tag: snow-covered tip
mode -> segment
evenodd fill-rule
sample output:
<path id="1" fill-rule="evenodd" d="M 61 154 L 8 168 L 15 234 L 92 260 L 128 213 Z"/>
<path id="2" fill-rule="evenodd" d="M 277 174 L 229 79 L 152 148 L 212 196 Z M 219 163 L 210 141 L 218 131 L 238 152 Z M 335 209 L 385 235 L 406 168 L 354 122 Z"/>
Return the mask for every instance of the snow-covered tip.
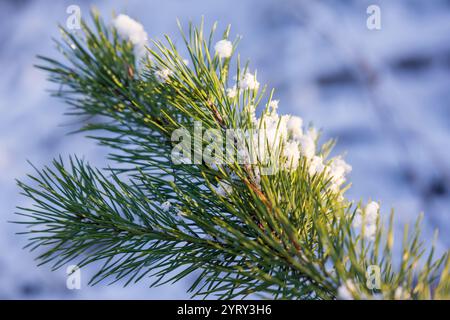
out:
<path id="1" fill-rule="evenodd" d="M 257 80 L 255 75 L 249 72 L 247 72 L 241 79 L 239 83 L 239 87 L 244 90 L 248 89 L 251 90 L 256 90 L 259 88 L 260 84 Z"/>
<path id="2" fill-rule="evenodd" d="M 135 48 L 137 53 L 141 55 L 145 53 L 145 46 L 147 43 L 148 37 L 142 25 L 138 22 L 128 16 L 123 14 L 119 14 L 113 21 L 113 24 L 118 34 L 121 38 L 131 42 Z"/>
<path id="3" fill-rule="evenodd" d="M 286 143 L 286 144 L 283 151 L 283 154 L 286 158 L 285 168 L 290 169 L 294 170 L 298 167 L 300 155 L 299 147 L 297 142 L 293 141 L 290 141 Z"/>
<path id="4" fill-rule="evenodd" d="M 322 173 L 325 168 L 325 166 L 323 162 L 323 158 L 319 156 L 313 156 L 310 162 L 308 171 L 310 176 L 315 176 L 313 175 L 318 174 Z"/>
<path id="5" fill-rule="evenodd" d="M 370 201 L 366 206 L 365 211 L 365 219 L 367 223 L 372 224 L 376 224 L 378 217 L 379 210 L 380 208 L 378 203 L 374 201 Z"/>
<path id="6" fill-rule="evenodd" d="M 276 113 L 278 108 L 279 102 L 279 100 L 271 100 L 268 105 L 269 109 L 269 112 L 272 113 Z"/>
<path id="7" fill-rule="evenodd" d="M 226 89 L 226 93 L 228 98 L 232 99 L 236 97 L 238 92 L 237 89 L 236 85 L 232 86 L 234 87 L 228 88 Z"/>
<path id="8" fill-rule="evenodd" d="M 302 128 L 303 122 L 302 118 L 301 118 L 297 116 L 290 116 L 288 121 L 287 124 L 287 129 L 289 133 L 290 134 L 291 134 L 294 139 L 299 137 L 302 136 Z"/>
<path id="9" fill-rule="evenodd" d="M 396 289 L 394 295 L 394 299 L 397 300 L 407 300 L 411 299 L 411 296 L 409 292 L 402 287 L 400 286 L 397 288 Z"/>
<path id="10" fill-rule="evenodd" d="M 233 46 L 231 42 L 228 40 L 224 39 L 222 40 L 221 40 L 216 43 L 214 48 L 216 53 L 219 57 L 220 58 L 228 58 L 231 56 L 233 48 Z"/>
<path id="11" fill-rule="evenodd" d="M 304 135 L 297 138 L 298 142 L 301 147 L 301 154 L 307 158 L 307 159 L 311 159 L 315 154 L 316 149 L 315 142 L 311 136 L 307 135 Z"/>

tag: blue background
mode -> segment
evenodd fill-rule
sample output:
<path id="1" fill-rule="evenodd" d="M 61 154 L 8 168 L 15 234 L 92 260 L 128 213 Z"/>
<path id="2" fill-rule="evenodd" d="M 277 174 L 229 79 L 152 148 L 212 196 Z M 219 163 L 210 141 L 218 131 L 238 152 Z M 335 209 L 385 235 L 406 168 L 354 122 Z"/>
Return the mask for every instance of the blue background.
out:
<path id="1" fill-rule="evenodd" d="M 20 249 L 26 242 L 13 234 L 20 229 L 6 221 L 13 220 L 16 205 L 30 205 L 19 193 L 13 179 L 22 178 L 32 170 L 26 162 L 27 158 L 38 166 L 48 164 L 53 157 L 77 153 L 102 168 L 106 165 L 105 150 L 80 135 L 66 136 L 81 120 L 62 116 L 66 108 L 61 101 L 51 98 L 45 90 L 51 87 L 46 81 L 44 73 L 34 68 L 36 54 L 56 56 L 50 37 L 58 37 L 57 23 L 64 24 L 68 16 L 66 9 L 72 3 L 81 7 L 83 17 L 87 18 L 90 6 L 95 5 L 107 21 L 111 21 L 112 12 L 125 13 L 142 22 L 151 39 L 166 33 L 179 40 L 175 19 L 198 22 L 203 14 L 208 25 L 217 20 L 222 28 L 232 23 L 232 35 L 243 35 L 239 50 L 243 58 L 251 58 L 251 69 L 257 69 L 259 81 L 276 88 L 275 98 L 280 100 L 280 112 L 299 115 L 323 130 L 324 139 L 336 136 L 338 141 L 335 153 L 347 152 L 346 160 L 354 167 L 349 179 L 354 183 L 347 196 L 357 201 L 373 199 L 381 202 L 382 214 L 387 216 L 393 207 L 396 211 L 396 231 L 401 232 L 405 224 L 424 212 L 424 240 L 431 242 L 434 228 L 441 229 L 436 247 L 440 253 L 449 248 L 450 156 L 450 1 L 401 1 L 269 1 L 258 0 L 236 1 L 197 1 L 177 0 L 155 1 L 3 1 L 0 6 L 0 298 L 126 298 L 188 298 L 185 290 L 192 279 L 158 288 L 148 289 L 149 280 L 125 289 L 120 285 L 88 287 L 86 283 L 96 267 L 82 269 L 82 290 L 66 289 L 66 274 L 64 268 L 52 273 L 47 266 L 37 268 L 31 254 Z M 372 3 L 381 7 L 381 30 L 369 30 L 366 26 L 367 8 Z M 366 79 L 377 79 L 370 84 Z"/>

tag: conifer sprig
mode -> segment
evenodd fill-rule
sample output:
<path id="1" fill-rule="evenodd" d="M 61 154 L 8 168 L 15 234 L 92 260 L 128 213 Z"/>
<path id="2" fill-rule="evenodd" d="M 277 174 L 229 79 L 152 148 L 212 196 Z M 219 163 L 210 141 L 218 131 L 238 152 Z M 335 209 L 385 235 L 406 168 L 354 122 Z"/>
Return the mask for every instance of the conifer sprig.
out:
<path id="1" fill-rule="evenodd" d="M 271 175 L 262 175 L 263 163 L 245 164 L 233 161 L 214 167 L 204 161 L 192 164 L 173 163 L 171 135 L 175 130 L 182 129 L 194 136 L 196 123 L 202 123 L 202 132 L 212 129 L 224 134 L 227 129 L 248 129 L 251 134 L 274 123 L 272 143 L 282 139 L 284 117 L 277 117 L 273 90 L 267 95 L 256 80 L 256 75 L 249 73 L 249 65 L 233 59 L 238 40 L 230 42 L 230 27 L 225 28 L 221 39 L 216 39 L 216 25 L 206 34 L 203 23 L 198 28 L 190 24 L 187 33 L 182 33 L 185 51 L 179 51 L 169 36 L 163 41 L 153 41 L 142 56 L 140 40 L 147 40 L 142 28 L 126 16 L 117 17 L 115 27 L 106 26 L 96 13 L 91 27 L 83 21 L 83 35 L 75 35 L 61 27 L 62 39 L 55 42 L 64 62 L 43 56 L 38 67 L 48 72 L 49 80 L 60 86 L 52 93 L 72 107 L 68 114 L 90 118 L 80 130 L 110 149 L 111 168 L 100 170 L 74 156 L 66 164 L 61 158 L 30 176 L 31 183 L 17 182 L 23 194 L 34 202 L 33 206 L 19 209 L 31 250 L 45 250 L 37 257 L 41 264 L 51 263 L 55 269 L 70 261 L 82 266 L 99 261 L 104 263 L 90 282 L 121 281 L 126 285 L 145 279 L 153 286 L 177 281 L 193 273 L 197 276 L 189 290 L 193 295 L 223 298 L 242 298 L 255 294 L 270 298 L 295 299 L 324 299 L 345 298 L 368 299 L 409 299 L 448 298 L 450 289 L 448 252 L 437 260 L 421 241 L 419 221 L 412 232 L 405 230 L 401 257 L 394 259 L 393 214 L 388 221 L 378 217 L 379 206 L 375 203 L 354 204 L 343 197 L 348 185 L 339 179 L 348 166 L 339 158 L 327 159 L 334 142 L 326 142 L 316 155 L 309 156 L 302 132 L 288 124 L 300 140 L 290 141 L 270 150 L 269 162 L 283 163 L 282 168 Z M 367 269 L 371 265 L 381 269 L 380 287 L 367 287 Z M 132 24 L 140 37 L 127 37 L 126 24 Z M 263 110 L 260 118 L 256 118 L 254 111 L 260 105 Z M 180 52 L 186 52 L 188 65 Z M 237 143 L 232 150 L 240 151 Z M 202 142 L 200 150 L 209 144 Z"/>

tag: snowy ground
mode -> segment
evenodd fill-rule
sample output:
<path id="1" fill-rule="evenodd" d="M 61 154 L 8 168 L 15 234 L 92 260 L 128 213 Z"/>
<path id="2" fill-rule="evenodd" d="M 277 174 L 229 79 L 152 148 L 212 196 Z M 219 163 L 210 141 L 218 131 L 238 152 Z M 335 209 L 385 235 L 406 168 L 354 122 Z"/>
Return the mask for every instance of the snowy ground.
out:
<path id="1" fill-rule="evenodd" d="M 323 129 L 324 137 L 338 137 L 336 152 L 347 152 L 346 160 L 354 167 L 350 179 L 354 185 L 348 194 L 351 199 L 366 201 L 370 198 L 382 201 L 382 211 L 387 214 L 393 206 L 396 210 L 398 231 L 421 212 L 425 213 L 425 239 L 430 240 L 434 228 L 440 227 L 438 251 L 448 250 L 450 243 L 450 195 L 450 1 L 311 1 L 264 1 L 260 0 L 242 1 L 187 1 L 177 0 L 155 1 L 0 1 L 0 69 L 0 298 L 184 298 L 187 282 L 151 289 L 145 283 L 124 289 L 120 285 L 89 287 L 85 285 L 92 270 L 82 270 L 83 290 L 69 291 L 65 285 L 65 270 L 51 272 L 48 267 L 36 267 L 32 255 L 22 250 L 24 240 L 14 235 L 18 226 L 9 224 L 16 205 L 28 205 L 19 194 L 13 179 L 24 177 L 30 170 L 27 159 L 39 166 L 49 163 L 52 157 L 76 153 L 82 155 L 92 163 L 105 166 L 104 150 L 80 136 L 66 136 L 76 120 L 61 116 L 65 107 L 59 101 L 49 98 L 44 74 L 33 68 L 36 54 L 53 55 L 51 36 L 57 36 L 56 23 L 65 23 L 67 5 L 78 4 L 85 16 L 93 3 L 104 16 L 124 12 L 143 22 L 150 37 L 159 37 L 163 33 L 177 35 L 176 19 L 198 21 L 203 14 L 208 23 L 218 20 L 221 26 L 232 23 L 232 33 L 244 35 L 239 49 L 244 58 L 252 58 L 251 67 L 258 69 L 259 80 L 277 89 L 275 97 L 279 99 L 281 112 L 300 115 Z M 369 4 L 378 4 L 381 8 L 382 30 L 371 31 L 366 28 L 366 9 Z"/>

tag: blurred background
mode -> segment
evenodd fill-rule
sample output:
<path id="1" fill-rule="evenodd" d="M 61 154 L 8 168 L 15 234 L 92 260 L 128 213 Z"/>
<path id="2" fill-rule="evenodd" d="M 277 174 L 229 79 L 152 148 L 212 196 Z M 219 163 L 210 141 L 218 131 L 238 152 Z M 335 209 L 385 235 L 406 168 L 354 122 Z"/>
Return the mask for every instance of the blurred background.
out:
<path id="1" fill-rule="evenodd" d="M 77 119 L 64 117 L 65 107 L 62 102 L 49 97 L 44 73 L 34 68 L 36 54 L 57 56 L 50 38 L 58 36 L 57 23 L 65 24 L 69 15 L 66 11 L 69 5 L 79 5 L 83 18 L 88 18 L 90 8 L 95 5 L 107 21 L 111 21 L 112 12 L 125 13 L 143 23 L 150 38 L 160 37 L 164 32 L 179 40 L 176 20 L 198 22 L 203 14 L 208 25 L 217 20 L 222 28 L 232 23 L 232 35 L 243 35 L 239 50 L 243 58 L 251 58 L 251 69 L 257 69 L 259 81 L 276 88 L 275 98 L 280 100 L 280 112 L 299 115 L 323 130 L 324 139 L 334 137 L 339 139 L 334 153 L 346 152 L 346 160 L 354 167 L 349 179 L 354 184 L 347 194 L 350 199 L 367 201 L 371 199 L 381 201 L 382 214 L 388 215 L 392 207 L 396 210 L 396 231 L 400 233 L 405 225 L 424 211 L 424 239 L 431 243 L 434 229 L 440 229 L 436 250 L 441 253 L 450 246 L 450 0 L 389 0 L 381 1 L 344 0 L 338 1 L 264 0 L 224 1 L 188 0 L 141 1 L 54 1 L 0 0 L 0 299 L 16 298 L 35 299 L 123 298 L 148 299 L 189 298 L 185 291 L 191 279 L 157 288 L 148 288 L 149 280 L 125 289 L 119 284 L 90 287 L 86 285 L 93 268 L 82 269 L 82 290 L 67 290 L 66 285 L 66 269 L 51 272 L 48 266 L 37 267 L 32 254 L 22 250 L 25 240 L 14 235 L 18 227 L 7 222 L 14 219 L 15 205 L 26 206 L 28 201 L 19 195 L 14 179 L 22 179 L 32 170 L 25 160 L 29 160 L 39 167 L 49 163 L 54 156 L 82 155 L 92 163 L 101 167 L 106 166 L 105 150 L 80 135 L 67 135 L 76 125 Z M 368 5 L 378 5 L 381 15 L 381 30 L 370 30 L 367 25 Z"/>

